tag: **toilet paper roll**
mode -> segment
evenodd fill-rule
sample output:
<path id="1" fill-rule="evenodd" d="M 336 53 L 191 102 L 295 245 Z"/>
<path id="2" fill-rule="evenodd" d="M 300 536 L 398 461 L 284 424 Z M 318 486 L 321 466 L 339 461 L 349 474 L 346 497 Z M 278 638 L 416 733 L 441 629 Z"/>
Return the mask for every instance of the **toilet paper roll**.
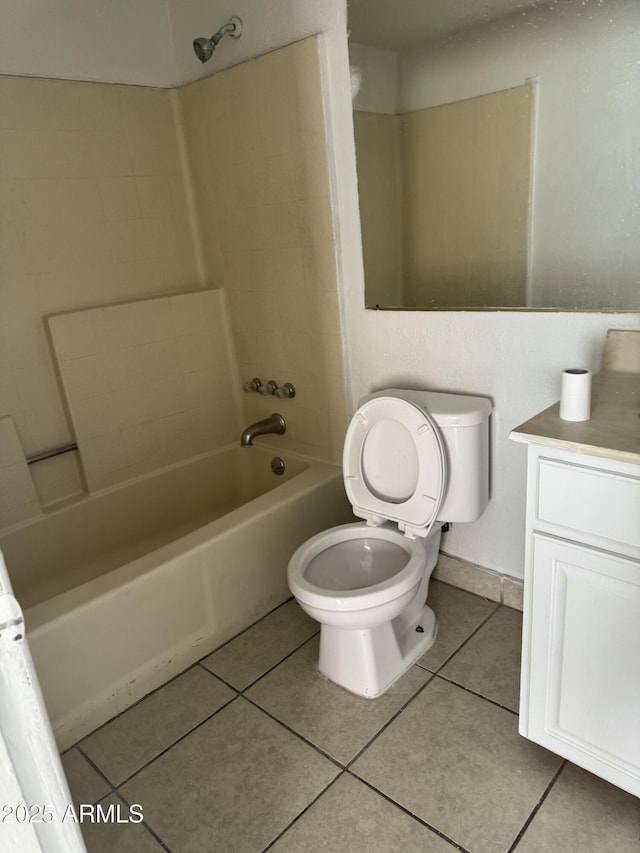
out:
<path id="1" fill-rule="evenodd" d="M 561 384 L 560 418 L 569 421 L 584 421 L 590 419 L 591 407 L 591 384 L 592 374 L 588 369 L 576 368 L 563 370 Z"/>

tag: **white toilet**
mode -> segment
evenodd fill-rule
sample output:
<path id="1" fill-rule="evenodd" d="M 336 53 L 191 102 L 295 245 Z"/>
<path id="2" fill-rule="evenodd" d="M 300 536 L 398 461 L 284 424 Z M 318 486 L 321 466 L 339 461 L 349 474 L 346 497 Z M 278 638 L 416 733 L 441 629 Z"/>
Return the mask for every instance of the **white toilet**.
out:
<path id="1" fill-rule="evenodd" d="M 288 565 L 289 588 L 303 609 L 321 624 L 319 670 L 323 675 L 355 694 L 371 698 L 380 695 L 432 645 L 437 631 L 434 612 L 426 604 L 429 579 L 437 561 L 442 523 L 474 521 L 482 514 L 488 502 L 489 418 L 492 404 L 486 398 L 422 391 L 390 389 L 364 397 L 348 428 L 343 453 L 344 485 L 355 514 L 366 521 L 338 526 L 312 537 L 296 550 Z"/>

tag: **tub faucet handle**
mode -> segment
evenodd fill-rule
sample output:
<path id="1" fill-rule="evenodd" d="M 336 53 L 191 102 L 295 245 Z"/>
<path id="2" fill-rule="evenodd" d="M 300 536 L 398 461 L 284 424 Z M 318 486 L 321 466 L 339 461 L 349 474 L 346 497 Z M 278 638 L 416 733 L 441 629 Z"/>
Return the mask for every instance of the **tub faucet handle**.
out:
<path id="1" fill-rule="evenodd" d="M 264 396 L 269 395 L 274 395 L 278 388 L 277 383 L 273 380 L 269 380 L 266 384 L 262 384 L 260 388 L 258 388 L 258 393 Z"/>
<path id="2" fill-rule="evenodd" d="M 293 398 L 296 394 L 295 387 L 290 383 L 285 383 L 283 386 L 274 391 L 274 395 L 279 398 Z"/>
<path id="3" fill-rule="evenodd" d="M 262 382 L 260 378 L 256 377 L 251 380 L 243 384 L 243 390 L 246 392 L 258 392 L 262 386 Z"/>

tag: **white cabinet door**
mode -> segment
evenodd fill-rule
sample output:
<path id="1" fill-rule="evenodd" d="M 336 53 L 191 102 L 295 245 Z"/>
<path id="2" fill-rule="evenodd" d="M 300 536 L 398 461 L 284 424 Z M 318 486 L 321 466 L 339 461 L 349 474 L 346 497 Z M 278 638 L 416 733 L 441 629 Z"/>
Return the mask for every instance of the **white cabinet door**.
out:
<path id="1" fill-rule="evenodd" d="M 640 797 L 640 564 L 636 561 L 539 533 L 534 533 L 532 585 L 529 702 L 526 736 Z"/>

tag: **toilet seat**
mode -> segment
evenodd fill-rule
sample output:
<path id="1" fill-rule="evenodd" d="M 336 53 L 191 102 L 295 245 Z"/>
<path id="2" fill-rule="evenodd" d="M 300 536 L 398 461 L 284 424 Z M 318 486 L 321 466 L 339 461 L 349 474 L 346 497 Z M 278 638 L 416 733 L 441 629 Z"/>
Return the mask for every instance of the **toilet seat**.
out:
<path id="1" fill-rule="evenodd" d="M 407 538 L 398 531 L 388 527 L 370 527 L 359 522 L 335 527 L 317 534 L 299 547 L 290 560 L 288 570 L 289 585 L 295 592 L 296 598 L 308 605 L 323 610 L 329 609 L 338 612 L 350 612 L 364 610 L 385 604 L 392 598 L 401 596 L 415 587 L 424 571 L 424 550 L 418 542 Z M 337 573 L 350 571 L 348 546 L 368 540 L 371 548 L 380 558 L 380 546 L 388 546 L 380 561 L 387 563 L 386 577 L 379 577 L 373 584 L 351 587 L 347 582 L 339 589 L 323 571 L 322 565 L 314 572 L 314 561 L 327 555 L 326 564 L 332 563 L 332 557 L 337 559 L 333 570 Z M 388 563 L 389 551 L 402 551 L 403 561 L 394 555 Z M 357 568 L 351 579 L 363 578 L 365 573 Z M 331 555 L 326 553 L 337 546 Z"/>
<path id="2" fill-rule="evenodd" d="M 345 488 L 355 514 L 376 527 L 388 520 L 396 523 L 408 538 L 427 536 L 441 506 L 446 489 L 446 464 L 443 444 L 437 425 L 426 411 L 408 400 L 390 396 L 381 396 L 367 400 L 357 411 L 348 426 L 343 453 L 343 473 Z"/>

